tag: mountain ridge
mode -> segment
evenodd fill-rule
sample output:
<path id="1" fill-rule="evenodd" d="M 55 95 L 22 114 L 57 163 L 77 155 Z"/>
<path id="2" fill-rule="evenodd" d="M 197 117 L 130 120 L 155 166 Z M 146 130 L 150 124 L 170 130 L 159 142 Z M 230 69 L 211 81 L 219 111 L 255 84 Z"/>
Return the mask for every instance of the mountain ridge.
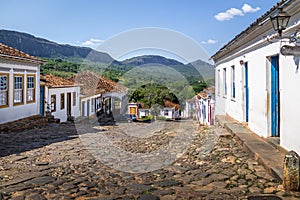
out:
<path id="1" fill-rule="evenodd" d="M 196 77 L 199 75 L 199 79 L 214 79 L 214 69 L 212 65 L 201 60 L 199 60 L 186 64 L 180 62 L 174 59 L 168 58 L 158 55 L 146 55 L 138 56 L 127 59 L 120 61 L 115 60 L 107 53 L 99 52 L 91 48 L 87 47 L 74 46 L 67 44 L 61 44 L 39 37 L 26 33 L 15 31 L 2 29 L 0 32 L 0 42 L 7 45 L 34 56 L 48 58 L 53 59 L 60 58 L 65 59 L 68 61 L 76 61 L 82 62 L 86 59 L 93 62 L 100 63 L 107 65 L 115 65 L 114 71 L 115 69 L 117 71 L 123 68 L 129 69 L 133 67 L 150 64 L 156 64 L 165 65 L 173 68 L 179 72 L 182 73 L 188 77 Z"/>
<path id="2" fill-rule="evenodd" d="M 73 46 L 68 44 L 59 44 L 55 42 L 26 33 L 15 31 L 1 29 L 0 32 L 0 42 L 4 44 L 17 49 L 33 56 L 43 57 L 50 58 L 57 58 L 57 57 L 66 59 L 67 58 L 72 59 L 70 58 L 81 60 L 87 59 L 94 62 L 110 63 L 114 60 L 109 54 L 101 52 L 96 51 L 88 47 Z"/>

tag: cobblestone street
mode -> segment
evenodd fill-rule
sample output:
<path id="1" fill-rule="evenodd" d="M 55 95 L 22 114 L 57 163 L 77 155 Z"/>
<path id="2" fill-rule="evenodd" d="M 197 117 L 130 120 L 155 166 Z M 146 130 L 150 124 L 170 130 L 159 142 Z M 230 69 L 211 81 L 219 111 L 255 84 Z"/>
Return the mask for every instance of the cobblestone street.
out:
<path id="1" fill-rule="evenodd" d="M 193 121 L 183 121 L 179 122 L 131 123 L 125 123 L 112 126 L 100 126 L 89 124 L 79 125 L 69 124 L 48 124 L 42 127 L 16 132 L 0 134 L 0 199 L 94 199 L 162 199 L 166 200 L 181 199 L 246 199 L 250 196 L 265 195 L 275 195 L 283 199 L 296 199 L 300 197 L 300 193 L 288 193 L 284 192 L 282 185 L 266 173 L 265 169 L 247 155 L 225 130 L 217 127 L 201 127 L 199 131 Z"/>

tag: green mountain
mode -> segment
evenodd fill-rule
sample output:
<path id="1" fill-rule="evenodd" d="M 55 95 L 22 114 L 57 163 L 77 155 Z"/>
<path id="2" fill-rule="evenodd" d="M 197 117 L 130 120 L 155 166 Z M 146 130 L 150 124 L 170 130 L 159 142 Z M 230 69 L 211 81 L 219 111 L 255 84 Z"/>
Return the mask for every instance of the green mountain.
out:
<path id="1" fill-rule="evenodd" d="M 117 82 L 120 81 L 126 86 L 133 86 L 145 83 L 163 81 L 166 83 L 173 83 L 172 87 L 183 89 L 182 85 L 186 85 L 186 82 L 191 85 L 196 92 L 198 92 L 208 85 L 213 84 L 214 74 L 214 67 L 210 64 L 199 60 L 188 64 L 184 64 L 176 60 L 154 55 L 147 55 L 134 57 L 123 61 L 116 61 L 108 53 L 99 52 L 90 48 L 85 47 L 73 46 L 65 44 L 60 44 L 25 33 L 7 30 L 0 30 L 0 42 L 34 56 L 41 57 L 48 62 L 41 67 L 41 72 L 46 74 L 51 73 L 58 76 L 67 77 L 74 75 L 80 71 L 85 70 L 92 70 Z M 144 74 L 148 74 L 148 76 L 142 75 Z"/>
<path id="2" fill-rule="evenodd" d="M 214 79 L 214 66 L 201 60 L 198 60 L 188 64 L 184 64 L 176 60 L 167 58 L 161 56 L 155 55 L 142 55 L 144 56 L 139 56 L 124 60 L 125 61 L 114 61 L 106 70 L 112 75 L 116 75 L 113 77 L 109 77 L 117 81 L 118 79 L 117 75 L 122 75 L 128 71 L 136 67 L 144 67 L 155 66 L 163 68 L 165 66 L 171 68 L 176 71 L 187 79 L 191 83 L 201 81 L 205 81 L 209 80 Z"/>
<path id="3" fill-rule="evenodd" d="M 65 59 L 71 61 L 82 61 L 88 57 L 89 61 L 95 62 L 106 63 L 111 63 L 114 59 L 106 53 L 99 52 L 87 47 L 72 46 L 67 44 L 60 44 L 41 38 L 39 38 L 29 34 L 15 31 L 5 30 L 0 30 L 0 43 L 7 45 L 34 56 L 42 57 L 47 58 L 60 58 Z"/>

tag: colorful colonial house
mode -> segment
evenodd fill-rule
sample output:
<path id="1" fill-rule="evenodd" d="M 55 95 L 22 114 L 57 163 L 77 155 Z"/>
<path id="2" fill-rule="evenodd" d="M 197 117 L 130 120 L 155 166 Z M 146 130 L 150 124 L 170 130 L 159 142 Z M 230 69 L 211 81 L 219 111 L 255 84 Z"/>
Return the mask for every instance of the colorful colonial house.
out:
<path id="1" fill-rule="evenodd" d="M 13 48 L 7 46 L 0 43 L 0 124 L 38 115 L 40 114 L 39 108 L 40 88 L 39 90 L 40 70 L 40 66 L 43 61 L 35 57 L 29 55 Z"/>
<path id="2" fill-rule="evenodd" d="M 300 84 L 299 59 L 300 53 L 299 49 L 300 11 L 300 0 L 282 0 L 254 22 L 247 28 L 239 34 L 212 56 L 215 63 L 216 106 L 215 111 L 217 115 L 229 115 L 240 122 L 246 122 L 251 130 L 257 134 L 264 137 L 275 137 L 279 139 L 282 147 L 288 150 L 293 150 L 300 154 L 300 140 L 299 133 L 300 125 L 299 121 L 300 105 L 299 106 L 300 94 L 296 91 Z M 272 21 L 277 19 L 278 13 L 283 16 L 290 17 L 286 28 L 273 26 Z"/>
<path id="3" fill-rule="evenodd" d="M 80 103 L 79 99 L 80 93 L 80 85 L 75 85 L 72 81 L 59 77 L 52 75 L 40 75 L 41 87 L 40 85 L 41 94 L 40 99 L 41 99 L 40 103 L 41 113 L 43 116 L 47 112 L 51 113 L 55 118 L 60 120 L 60 122 L 64 122 L 68 120 L 73 120 L 80 116 Z"/>
<path id="4" fill-rule="evenodd" d="M 214 106 L 215 102 L 213 98 L 214 96 L 214 88 L 207 88 L 207 89 L 202 92 L 201 92 L 196 95 L 191 99 L 186 101 L 186 103 L 184 113 L 184 117 L 190 118 L 194 118 L 202 125 L 214 125 Z"/>

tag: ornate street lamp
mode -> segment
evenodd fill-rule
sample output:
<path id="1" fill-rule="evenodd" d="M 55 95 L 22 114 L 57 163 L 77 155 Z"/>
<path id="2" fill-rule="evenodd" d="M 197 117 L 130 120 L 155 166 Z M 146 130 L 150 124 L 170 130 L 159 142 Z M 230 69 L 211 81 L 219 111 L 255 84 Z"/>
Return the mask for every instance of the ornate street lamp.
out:
<path id="1" fill-rule="evenodd" d="M 274 16 L 270 17 L 274 30 L 277 31 L 280 37 L 282 36 L 282 31 L 285 30 L 288 24 L 289 20 L 291 16 L 289 16 L 286 12 L 282 11 L 282 8 L 278 8 L 278 11 Z"/>

